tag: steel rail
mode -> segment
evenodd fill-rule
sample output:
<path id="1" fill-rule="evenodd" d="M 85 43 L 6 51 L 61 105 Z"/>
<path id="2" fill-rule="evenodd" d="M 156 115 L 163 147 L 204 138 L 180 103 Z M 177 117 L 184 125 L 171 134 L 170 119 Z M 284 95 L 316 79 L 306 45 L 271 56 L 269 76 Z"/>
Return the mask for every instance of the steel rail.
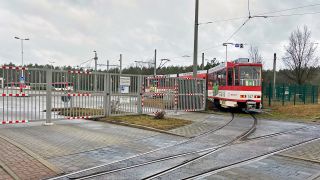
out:
<path id="1" fill-rule="evenodd" d="M 81 177 L 71 178 L 69 176 L 69 179 L 77 179 L 79 180 L 92 178 L 97 177 L 103 175 L 110 174 L 112 173 L 126 170 L 143 166 L 151 164 L 168 160 L 176 158 L 193 154 L 202 153 L 206 153 L 186 161 L 178 165 L 165 170 L 159 173 L 157 173 L 151 176 L 158 176 L 165 171 L 165 172 L 170 171 L 188 164 L 201 158 L 213 153 L 214 152 L 221 148 L 231 144 L 247 136 L 252 132 L 255 130 L 257 122 L 256 124 L 257 119 L 254 119 L 254 122 L 250 129 L 241 134 L 231 141 L 209 148 L 203 149 L 201 150 L 188 152 L 162 158 L 157 159 L 143 163 L 137 164 L 132 166 L 120 168 L 113 170 L 106 171 L 102 172 L 92 173 L 94 174 L 86 175 Z M 146 178 L 143 179 L 148 179 L 152 177 L 150 176 Z M 233 116 L 234 118 L 234 114 L 232 112 Z"/>
<path id="2" fill-rule="evenodd" d="M 320 139 L 320 137 L 316 137 L 318 138 L 315 138 L 305 141 L 295 144 L 286 146 L 286 147 L 276 149 L 272 151 L 265 153 L 264 153 L 261 155 L 249 158 L 230 164 L 214 168 L 210 169 L 198 174 L 184 178 L 185 180 L 190 179 L 195 179 L 204 178 L 216 173 L 218 171 L 220 171 L 229 168 L 256 160 L 264 159 L 264 158 L 268 157 L 277 153 L 279 153 L 292 148 L 298 146 L 315 141 Z"/>
<path id="3" fill-rule="evenodd" d="M 218 150 L 222 148 L 230 145 L 234 143 L 242 140 L 246 138 L 252 133 L 256 130 L 257 122 L 258 121 L 256 117 L 252 114 L 250 112 L 250 114 L 253 118 L 254 121 L 253 122 L 252 126 L 246 131 L 239 136 L 238 136 L 234 139 L 230 141 L 215 149 L 211 150 L 210 150 L 204 154 L 197 157 L 196 157 L 172 167 L 169 168 L 160 172 L 154 174 L 150 176 L 143 178 L 143 180 L 153 179 L 165 174 L 166 174 L 180 168 L 185 166 L 196 161 L 206 157 L 214 153 Z"/>
<path id="4" fill-rule="evenodd" d="M 71 176 L 76 175 L 81 173 L 85 173 L 86 171 L 90 171 L 107 166 L 109 166 L 116 163 L 122 162 L 145 155 L 172 147 L 188 143 L 193 141 L 208 134 L 213 133 L 217 131 L 222 129 L 230 124 L 234 119 L 234 113 L 230 112 L 231 116 L 230 120 L 226 123 L 221 126 L 218 127 L 202 133 L 196 136 L 191 138 L 172 145 L 167 146 L 150 151 L 144 153 L 140 153 L 136 155 L 117 161 L 110 163 L 100 165 L 75 172 L 71 173 L 61 176 L 53 178 L 50 180 L 54 180 L 62 178 L 75 179 L 82 178 L 82 176 L 74 177 Z M 212 148 L 208 148 L 203 150 L 195 151 L 185 153 L 175 154 L 177 155 L 168 156 L 163 158 L 157 159 L 147 164 L 149 164 L 175 158 L 187 155 L 203 152 L 213 149 L 213 146 Z M 108 171 L 106 172 L 113 172 L 117 171 L 126 170 L 123 168 L 119 168 L 114 170 Z M 105 173 L 105 171 L 103 172 L 97 172 L 93 174 L 89 174 L 92 175 L 100 173 Z M 129 166 L 131 167 L 126 169 L 129 169 L 134 167 Z M 206 120 L 210 119 L 209 116 Z"/>
<path id="5" fill-rule="evenodd" d="M 188 152 L 162 158 L 157 159 L 143 163 L 138 164 L 127 167 L 121 168 L 116 169 L 107 171 L 99 172 L 85 176 L 73 178 L 69 177 L 71 179 L 86 179 L 95 177 L 103 175 L 130 169 L 143 166 L 146 165 L 176 158 L 188 155 L 199 153 L 201 153 L 213 150 L 215 151 L 226 146 L 223 144 L 221 144 L 214 147 L 203 149 L 201 150 Z M 236 138 L 239 142 L 237 143 L 241 143 L 240 140 L 245 140 L 245 142 L 251 141 L 259 139 L 263 139 L 280 135 L 287 134 L 301 130 L 311 128 L 309 127 L 304 127 L 298 128 L 291 130 L 275 133 L 265 135 L 248 139 L 247 137 L 252 134 L 255 130 L 257 125 L 257 120 L 255 120 L 253 126 L 255 128 L 251 128 L 249 131 L 245 132 L 241 135 Z M 235 143 L 238 141 L 234 141 L 231 143 Z M 255 118 L 255 116 L 252 117 Z"/>

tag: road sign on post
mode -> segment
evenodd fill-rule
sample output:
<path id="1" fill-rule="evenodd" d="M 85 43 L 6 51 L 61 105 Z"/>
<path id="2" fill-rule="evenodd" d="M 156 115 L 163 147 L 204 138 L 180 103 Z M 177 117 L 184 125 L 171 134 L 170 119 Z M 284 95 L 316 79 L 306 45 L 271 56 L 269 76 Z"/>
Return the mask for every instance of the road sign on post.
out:
<path id="1" fill-rule="evenodd" d="M 64 96 L 61 96 L 61 100 L 65 103 L 67 103 L 71 100 L 71 96 L 66 96 L 68 95 Z"/>
<path id="2" fill-rule="evenodd" d="M 25 81 L 25 79 L 22 75 L 19 79 L 20 83 L 24 83 Z"/>
<path id="3" fill-rule="evenodd" d="M 120 76 L 120 85 L 119 83 L 120 87 L 120 92 L 121 94 L 125 93 L 129 93 L 130 81 L 131 83 L 130 78 L 131 77 L 126 77 Z"/>
<path id="4" fill-rule="evenodd" d="M 244 44 L 240 43 L 241 44 L 237 43 L 235 44 L 234 44 L 236 48 L 243 48 L 244 46 Z"/>
<path id="5" fill-rule="evenodd" d="M 131 83 L 130 78 L 131 77 L 124 77 L 120 76 L 120 93 L 123 94 L 127 94 L 129 93 L 130 81 Z M 129 103 L 130 101 L 129 97 L 123 96 L 121 96 L 120 101 L 120 103 Z"/>

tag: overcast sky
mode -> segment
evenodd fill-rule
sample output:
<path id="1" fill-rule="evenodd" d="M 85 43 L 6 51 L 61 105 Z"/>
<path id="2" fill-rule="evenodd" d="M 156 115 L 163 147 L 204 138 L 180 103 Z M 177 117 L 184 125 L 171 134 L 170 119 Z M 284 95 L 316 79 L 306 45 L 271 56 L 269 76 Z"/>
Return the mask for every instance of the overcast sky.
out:
<path id="1" fill-rule="evenodd" d="M 168 65 L 192 65 L 194 22 L 194 0 L 49 0 L 0 0 L 0 21 L 1 25 L 0 32 L 0 64 L 11 62 L 21 65 L 21 51 L 20 42 L 14 36 L 31 39 L 24 42 L 24 58 L 26 63 L 48 64 L 48 61 L 54 61 L 56 65 L 78 65 L 82 62 L 88 60 L 94 56 L 93 50 L 98 51 L 99 63 L 106 63 L 107 59 L 113 64 L 118 64 L 119 54 L 122 53 L 124 66 L 134 65 L 134 61 L 141 60 L 145 61 L 153 58 L 154 49 L 158 49 L 158 59 L 165 58 L 171 59 Z M 247 43 L 243 49 L 229 47 L 228 54 L 230 60 L 242 57 L 247 57 L 250 45 L 258 46 L 264 59 L 266 68 L 272 67 L 273 52 L 277 53 L 279 58 L 284 55 L 284 47 L 288 41 L 289 34 L 299 26 L 307 25 L 312 32 L 312 41 L 319 42 L 320 36 L 320 13 L 319 14 L 305 15 L 271 18 L 260 18 L 252 19 L 228 42 L 241 43 Z M 225 59 L 225 49 L 222 45 L 241 25 L 246 19 L 245 18 L 233 20 L 216 22 L 199 26 L 199 63 L 201 63 L 200 53 L 204 52 L 206 59 L 216 58 L 221 61 Z M 199 22 L 203 22 L 243 17 L 248 17 L 247 0 L 200 0 L 199 17 Z M 250 0 L 251 15 L 320 3 L 320 0 Z M 271 14 L 269 15 L 281 15 L 320 12 L 320 5 L 311 7 L 303 8 Z M 187 55 L 192 57 L 181 57 Z"/>

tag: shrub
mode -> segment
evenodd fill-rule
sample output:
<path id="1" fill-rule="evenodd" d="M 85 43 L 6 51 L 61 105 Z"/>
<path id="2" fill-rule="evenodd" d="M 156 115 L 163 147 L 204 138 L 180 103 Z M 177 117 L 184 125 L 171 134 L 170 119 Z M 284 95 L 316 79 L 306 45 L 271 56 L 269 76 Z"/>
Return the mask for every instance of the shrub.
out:
<path id="1" fill-rule="evenodd" d="M 154 118 L 157 119 L 164 119 L 165 113 L 165 111 L 161 110 L 163 111 L 157 111 L 153 114 L 155 114 Z"/>

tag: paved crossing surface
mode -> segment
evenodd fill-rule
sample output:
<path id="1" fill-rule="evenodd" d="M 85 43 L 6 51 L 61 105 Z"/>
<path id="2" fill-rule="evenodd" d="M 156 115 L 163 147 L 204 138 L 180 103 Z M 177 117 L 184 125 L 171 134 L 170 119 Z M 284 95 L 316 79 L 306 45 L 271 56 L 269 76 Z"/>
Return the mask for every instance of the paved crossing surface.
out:
<path id="1" fill-rule="evenodd" d="M 2 165 L 0 171 L 0 179 L 17 179 L 15 178 L 24 179 L 40 179 L 52 177 L 58 174 L 48 167 L 44 165 L 41 161 L 27 153 L 23 150 L 11 143 L 0 137 L 0 161 Z"/>
<path id="2" fill-rule="evenodd" d="M 231 117 L 229 114 L 223 115 L 215 114 L 193 113 L 182 113 L 175 115 L 170 113 L 169 116 L 186 119 L 194 121 L 192 125 L 179 128 L 169 131 L 182 136 L 177 136 L 100 122 L 83 120 L 71 120 L 55 121 L 53 126 L 43 126 L 42 122 L 34 122 L 27 124 L 20 124 L 0 126 L 0 147 L 0 179 L 13 179 L 15 175 L 22 179 L 38 179 L 52 177 L 62 172 L 67 173 L 76 171 L 116 161 L 163 147 L 170 146 L 177 143 L 223 125 L 229 121 Z M 208 179 L 308 179 L 308 178 L 319 179 L 320 165 L 319 159 L 320 155 L 320 140 L 312 142 L 280 153 L 258 161 L 252 162 L 242 166 L 233 168 L 220 172 L 205 178 Z M 312 126 L 307 124 L 261 120 L 258 123 L 257 131 L 249 137 L 249 139 L 283 131 L 287 131 Z M 197 141 L 198 145 L 209 146 L 208 141 L 211 143 L 221 143 L 223 137 L 227 137 L 232 136 L 247 126 L 247 118 L 237 116 L 237 121 L 233 122 L 225 129 L 215 133 L 205 139 Z M 260 145 L 252 143 L 253 146 L 245 146 L 243 153 L 234 153 L 237 159 L 245 155 L 250 155 L 267 148 L 273 148 L 269 140 Z M 222 151 L 216 156 L 222 162 L 235 158 L 232 156 L 226 156 L 226 152 Z M 282 138 L 278 138 L 276 142 L 278 146 L 287 143 L 288 135 L 283 135 Z M 2 162 L 12 171 L 11 174 L 5 168 L 1 167 Z M 179 151 L 184 152 L 188 147 L 180 146 Z M 313 136 L 320 136 L 319 131 L 314 131 Z M 303 134 L 304 130 L 296 136 L 299 137 Z M 219 163 L 214 158 L 211 162 Z M 239 152 L 239 148 L 234 151 L 229 152 Z M 148 172 L 145 168 L 144 172 Z"/>
<path id="3" fill-rule="evenodd" d="M 252 179 L 272 179 L 276 180 L 281 179 L 288 179 L 299 180 L 303 179 L 314 180 L 320 180 L 320 162 L 318 161 L 319 157 L 320 149 L 320 140 L 308 143 L 302 146 L 299 146 L 264 159 L 243 166 L 230 169 L 210 176 L 205 179 L 239 179 L 243 180 Z"/>
<path id="4" fill-rule="evenodd" d="M 3 136 L 23 146 L 41 157 L 50 163 L 61 169 L 64 172 L 69 172 L 86 168 L 118 160 L 158 148 L 176 143 L 184 139 L 181 137 L 144 130 L 99 122 L 83 120 L 67 120 L 63 121 L 56 121 L 54 126 L 43 126 L 42 123 L 38 122 L 20 125 L 6 125 L 0 127 L 0 136 Z"/>
<path id="5" fill-rule="evenodd" d="M 308 161 L 320 163 L 320 140 L 318 140 L 316 141 L 311 143 L 305 144 L 307 145 L 302 146 L 280 153 L 280 155 L 292 158 Z"/>

